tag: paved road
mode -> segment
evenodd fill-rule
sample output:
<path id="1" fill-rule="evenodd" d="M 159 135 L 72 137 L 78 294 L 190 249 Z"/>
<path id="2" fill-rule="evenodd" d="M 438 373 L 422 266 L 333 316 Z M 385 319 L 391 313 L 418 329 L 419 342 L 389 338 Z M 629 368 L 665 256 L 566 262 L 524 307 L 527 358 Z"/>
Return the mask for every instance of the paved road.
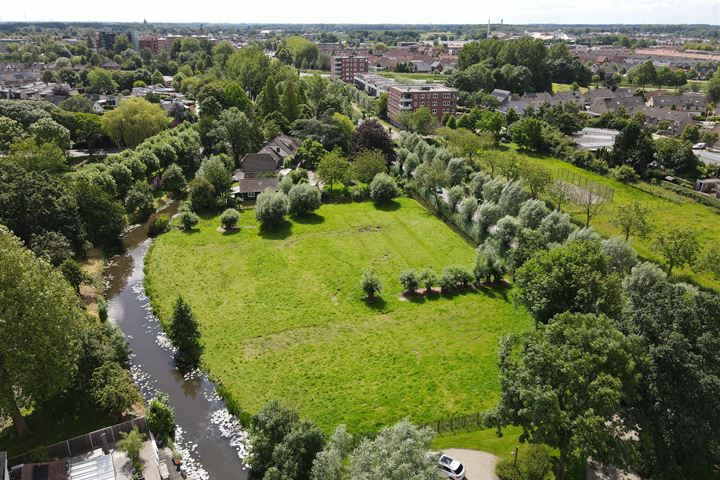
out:
<path id="1" fill-rule="evenodd" d="M 693 153 L 702 161 L 706 163 L 711 163 L 716 165 L 720 165 L 720 153 L 711 152 L 706 150 L 693 150 Z"/>
<path id="2" fill-rule="evenodd" d="M 498 457 L 490 453 L 481 451 L 466 449 L 447 449 L 442 452 L 461 462 L 466 467 L 466 480 L 500 480 L 495 474 L 495 467 Z"/>

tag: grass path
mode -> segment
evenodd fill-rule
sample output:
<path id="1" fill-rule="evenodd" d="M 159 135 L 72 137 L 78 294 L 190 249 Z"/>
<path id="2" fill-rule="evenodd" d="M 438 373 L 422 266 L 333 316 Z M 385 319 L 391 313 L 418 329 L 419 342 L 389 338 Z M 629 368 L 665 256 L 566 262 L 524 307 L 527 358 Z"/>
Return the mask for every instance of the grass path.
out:
<path id="1" fill-rule="evenodd" d="M 226 236 L 217 231 L 218 217 L 203 220 L 193 234 L 174 231 L 157 238 L 146 261 L 148 291 L 161 320 L 168 321 L 176 296 L 181 293 L 190 304 L 200 322 L 205 348 L 203 363 L 213 378 L 220 381 L 244 410 L 255 413 L 269 398 L 285 399 L 328 431 L 341 422 L 355 432 L 374 430 L 406 416 L 417 422 L 486 410 L 496 404 L 499 392 L 496 352 L 498 336 L 531 328 L 530 316 L 511 303 L 509 288 L 403 301 L 397 277 L 403 269 L 430 266 L 438 270 L 449 264 L 472 265 L 474 249 L 412 199 L 400 199 L 393 207 L 382 210 L 369 203 L 323 205 L 314 217 L 285 223 L 280 229 L 268 232 L 258 228 L 251 211 L 242 212 L 239 231 Z M 384 282 L 382 300 L 369 306 L 360 298 L 359 279 L 364 268 L 374 268 Z"/>

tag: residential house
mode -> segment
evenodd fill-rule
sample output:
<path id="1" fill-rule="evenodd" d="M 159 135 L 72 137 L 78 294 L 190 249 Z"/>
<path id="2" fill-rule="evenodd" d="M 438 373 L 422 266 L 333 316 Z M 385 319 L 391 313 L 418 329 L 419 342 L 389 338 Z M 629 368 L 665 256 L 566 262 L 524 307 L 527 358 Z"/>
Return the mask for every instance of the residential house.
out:
<path id="1" fill-rule="evenodd" d="M 432 69 L 431 67 L 431 63 L 423 60 L 411 60 L 409 65 L 412 70 L 416 73 L 430 73 Z"/>
<path id="2" fill-rule="evenodd" d="M 572 135 L 576 146 L 580 149 L 584 150 L 595 151 L 604 148 L 613 148 L 615 139 L 620 132 L 618 130 L 586 127 L 579 132 Z"/>
<path id="3" fill-rule="evenodd" d="M 231 194 L 237 198 L 248 200 L 254 199 L 260 193 L 267 189 L 276 190 L 279 184 L 278 175 L 285 159 L 296 152 L 299 145 L 295 139 L 284 134 L 281 134 L 266 144 L 259 152 L 246 154 L 241 163 L 241 168 L 234 171 L 233 180 L 237 182 L 237 186 L 232 187 Z"/>
<path id="4" fill-rule="evenodd" d="M 498 100 L 498 107 L 506 104 L 512 99 L 510 91 L 506 90 L 498 89 L 496 88 L 489 94 Z"/>
<path id="5" fill-rule="evenodd" d="M 646 104 L 650 107 L 663 108 L 686 111 L 695 116 L 702 114 L 707 110 L 708 104 L 705 94 L 691 93 L 687 94 L 675 95 L 660 94 L 652 95 Z"/>
<path id="6" fill-rule="evenodd" d="M 720 179 L 716 178 L 707 178 L 705 179 L 700 179 L 696 180 L 695 189 L 697 191 L 711 195 L 714 195 L 718 198 L 720 198 Z"/>
<path id="7" fill-rule="evenodd" d="M 605 113 L 612 112 L 622 109 L 631 114 L 641 111 L 645 108 L 644 100 L 638 96 L 632 96 L 630 97 L 614 97 L 597 99 L 590 107 L 587 112 L 593 116 L 600 116 Z"/>
<path id="8" fill-rule="evenodd" d="M 660 132 L 675 136 L 683 132 L 683 130 L 694 123 L 690 113 L 683 111 L 671 110 L 667 108 L 647 107 L 643 111 L 646 116 L 646 123 L 656 128 L 660 128 L 664 122 L 667 122 L 667 130 Z"/>
<path id="9" fill-rule="evenodd" d="M 434 73 L 442 73 L 442 72 L 444 68 L 443 63 L 437 60 L 435 61 L 434 61 L 430 64 L 431 70 Z"/>

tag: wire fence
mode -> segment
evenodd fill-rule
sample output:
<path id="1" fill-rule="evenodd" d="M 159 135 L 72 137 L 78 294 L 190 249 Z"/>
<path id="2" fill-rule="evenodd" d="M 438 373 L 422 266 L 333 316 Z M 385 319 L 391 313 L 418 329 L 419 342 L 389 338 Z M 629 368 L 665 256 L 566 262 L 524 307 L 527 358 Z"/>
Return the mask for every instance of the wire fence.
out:
<path id="1" fill-rule="evenodd" d="M 566 169 L 561 169 L 556 172 L 555 180 L 564 182 L 575 186 L 588 192 L 594 196 L 601 198 L 603 202 L 608 203 L 612 202 L 614 195 L 614 189 L 602 184 L 589 179 L 589 178 Z"/>

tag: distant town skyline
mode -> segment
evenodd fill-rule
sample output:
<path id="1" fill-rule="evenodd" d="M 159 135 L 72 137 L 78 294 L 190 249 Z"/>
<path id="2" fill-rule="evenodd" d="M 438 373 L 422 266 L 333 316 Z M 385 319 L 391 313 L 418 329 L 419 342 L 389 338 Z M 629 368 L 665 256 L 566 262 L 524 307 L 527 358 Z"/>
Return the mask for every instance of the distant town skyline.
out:
<path id="1" fill-rule="evenodd" d="M 0 21 L 74 21 L 141 22 L 144 18 L 149 22 L 257 23 L 331 23 L 364 24 L 390 23 L 397 24 L 486 24 L 489 17 L 494 25 L 502 20 L 507 24 L 551 23 L 564 24 L 720 24 L 720 2 L 712 0 L 607 0 L 602 2 L 555 0 L 539 2 L 531 0 L 506 0 L 502 2 L 476 2 L 468 0 L 456 0 L 442 3 L 442 8 L 428 8 L 428 3 L 423 2 L 368 0 L 360 4 L 341 3 L 328 0 L 277 0 L 273 2 L 243 2 L 229 5 L 221 0 L 206 0 L 201 3 L 182 1 L 169 3 L 128 0 L 107 9 L 94 0 L 74 0 L 63 2 L 42 0 L 29 4 L 18 2 L 5 2 L 0 8 Z"/>

